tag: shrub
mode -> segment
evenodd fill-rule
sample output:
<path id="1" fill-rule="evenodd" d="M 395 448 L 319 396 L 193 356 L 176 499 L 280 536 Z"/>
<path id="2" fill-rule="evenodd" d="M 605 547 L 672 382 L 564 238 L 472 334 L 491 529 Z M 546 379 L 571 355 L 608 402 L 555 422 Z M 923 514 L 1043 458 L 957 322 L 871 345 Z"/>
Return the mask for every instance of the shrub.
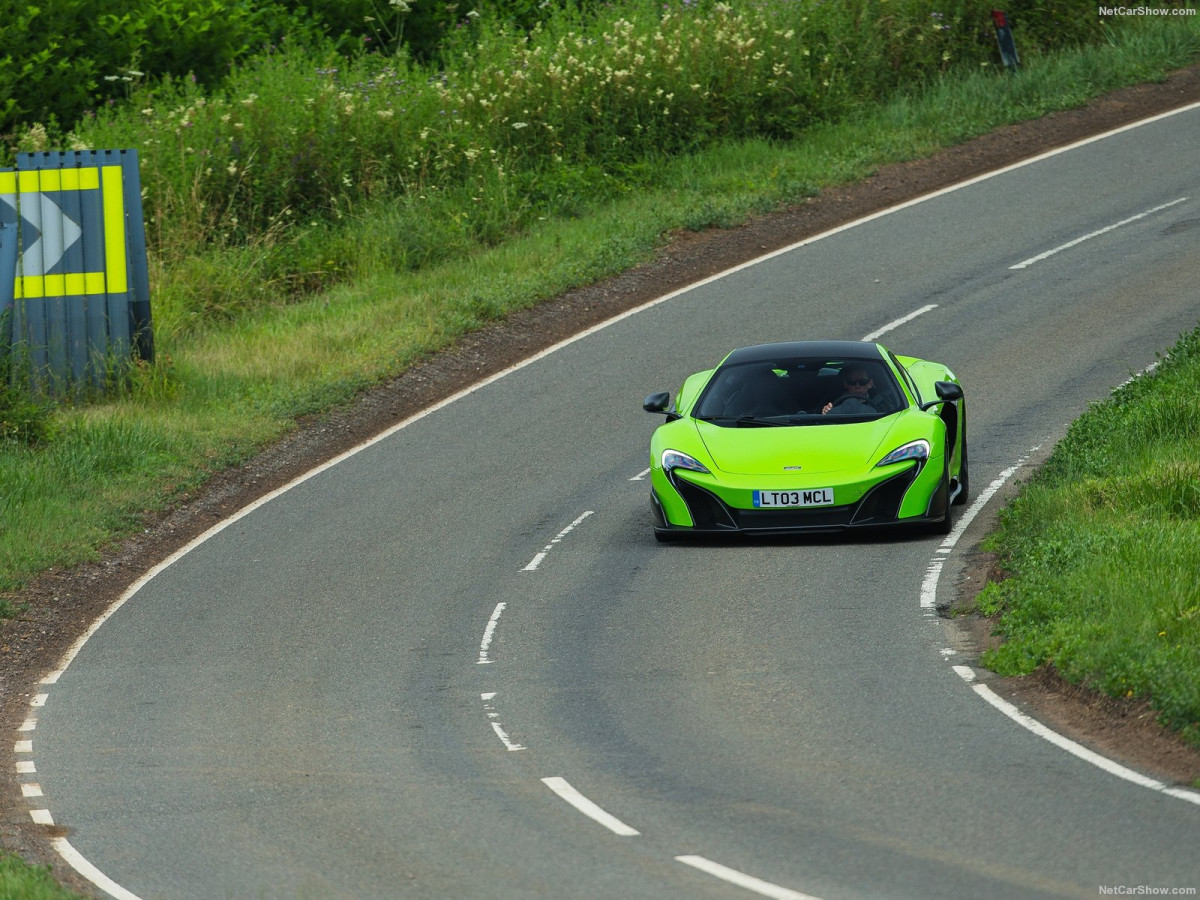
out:
<path id="1" fill-rule="evenodd" d="M 0 384 L 0 445 L 8 441 L 30 445 L 44 442 L 49 439 L 53 406 L 32 396 L 29 392 L 19 389 L 7 384 Z"/>
<path id="2" fill-rule="evenodd" d="M 20 4 L 3 15 L 4 55 L 0 55 L 0 116 L 0 135 L 14 135 L 20 127 L 39 122 L 67 128 L 92 108 L 124 100 L 133 84 L 145 78 L 156 79 L 172 74 L 216 87 L 234 64 L 263 51 L 288 34 L 294 39 L 314 40 L 322 33 L 307 18 L 279 4 L 261 4 L 248 0 L 230 2 L 182 0 L 145 0 L 132 4 L 118 0 L 45 0 L 37 4 Z"/>

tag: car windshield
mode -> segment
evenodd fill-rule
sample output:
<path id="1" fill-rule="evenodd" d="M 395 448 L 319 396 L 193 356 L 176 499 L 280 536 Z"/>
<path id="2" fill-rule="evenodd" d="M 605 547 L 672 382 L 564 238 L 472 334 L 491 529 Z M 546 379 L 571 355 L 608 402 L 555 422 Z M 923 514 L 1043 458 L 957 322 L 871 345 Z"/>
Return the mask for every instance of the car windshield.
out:
<path id="1" fill-rule="evenodd" d="M 804 357 L 752 361 L 722 366 L 706 386 L 696 406 L 693 416 L 727 427 L 830 424 L 866 421 L 895 413 L 908 404 L 890 368 L 879 359 Z"/>

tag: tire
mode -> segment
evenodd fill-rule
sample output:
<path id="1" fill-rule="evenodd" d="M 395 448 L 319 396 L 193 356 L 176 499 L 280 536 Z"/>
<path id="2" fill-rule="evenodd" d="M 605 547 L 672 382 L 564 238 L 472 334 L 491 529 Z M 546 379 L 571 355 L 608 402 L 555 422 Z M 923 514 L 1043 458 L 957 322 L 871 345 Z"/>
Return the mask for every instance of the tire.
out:
<path id="1" fill-rule="evenodd" d="M 965 503 L 971 498 L 971 475 L 967 471 L 967 434 L 965 430 L 962 434 L 962 460 L 959 464 L 959 490 L 958 497 L 954 497 L 954 504 L 960 506 Z"/>
<path id="2" fill-rule="evenodd" d="M 942 483 L 942 490 L 944 497 L 944 516 L 940 522 L 931 523 L 930 529 L 933 534 L 946 535 L 951 532 L 953 525 L 951 513 L 951 488 L 949 472 L 949 460 L 944 458 L 944 467 Z"/>
<path id="3" fill-rule="evenodd" d="M 964 419 L 961 439 L 961 456 L 959 476 L 958 480 L 960 489 L 954 500 L 955 505 L 963 505 L 968 501 L 969 497 L 968 445 L 966 437 L 966 424 Z"/>

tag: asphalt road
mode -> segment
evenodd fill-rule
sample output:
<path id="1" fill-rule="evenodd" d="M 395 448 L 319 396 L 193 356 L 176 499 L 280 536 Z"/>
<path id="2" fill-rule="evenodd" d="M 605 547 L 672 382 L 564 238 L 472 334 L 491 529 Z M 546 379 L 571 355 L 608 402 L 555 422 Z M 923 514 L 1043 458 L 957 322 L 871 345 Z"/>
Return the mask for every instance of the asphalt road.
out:
<path id="1" fill-rule="evenodd" d="M 860 338 L 934 304 L 880 339 L 897 352 L 945 361 L 967 386 L 974 491 L 1060 436 L 1068 422 L 1200 321 L 1200 112 L 1191 110 L 892 212 L 705 283 L 570 344 L 415 421 L 243 516 L 154 577 L 94 634 L 38 707 L 30 752 L 48 814 L 112 894 L 145 898 L 835 898 L 1096 897 L 1104 886 L 1200 887 L 1199 804 L 1117 778 L 1020 727 L 980 699 L 952 666 L 968 665 L 942 620 L 921 605 L 931 561 L 958 557 L 919 533 L 659 546 L 650 533 L 647 438 L 659 419 L 641 412 L 641 398 L 715 362 L 731 347 L 779 339 Z"/>

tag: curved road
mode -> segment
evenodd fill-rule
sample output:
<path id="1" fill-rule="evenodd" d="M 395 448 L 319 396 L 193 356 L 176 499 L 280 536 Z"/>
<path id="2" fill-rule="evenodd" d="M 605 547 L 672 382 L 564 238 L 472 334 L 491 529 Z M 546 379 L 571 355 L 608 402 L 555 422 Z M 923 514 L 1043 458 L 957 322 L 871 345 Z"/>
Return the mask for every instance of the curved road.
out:
<path id="1" fill-rule="evenodd" d="M 959 553 L 929 535 L 876 535 L 658 546 L 649 532 L 646 445 L 658 418 L 640 412 L 641 398 L 713 363 L 733 345 L 800 337 L 861 338 L 885 328 L 888 347 L 949 363 L 968 389 L 974 492 L 1053 442 L 1087 405 L 1142 368 L 1200 318 L 1200 111 L 1191 109 L 878 216 L 706 282 L 574 341 L 421 417 L 228 524 L 140 587 L 47 686 L 22 738 L 36 814 L 65 828 L 64 853 L 114 896 L 150 898 L 825 898 L 1097 897 L 1104 887 L 1200 888 L 1200 798 L 1130 783 L 1045 741 L 985 704 L 954 666 L 971 666 L 930 604 L 947 599 Z"/>

